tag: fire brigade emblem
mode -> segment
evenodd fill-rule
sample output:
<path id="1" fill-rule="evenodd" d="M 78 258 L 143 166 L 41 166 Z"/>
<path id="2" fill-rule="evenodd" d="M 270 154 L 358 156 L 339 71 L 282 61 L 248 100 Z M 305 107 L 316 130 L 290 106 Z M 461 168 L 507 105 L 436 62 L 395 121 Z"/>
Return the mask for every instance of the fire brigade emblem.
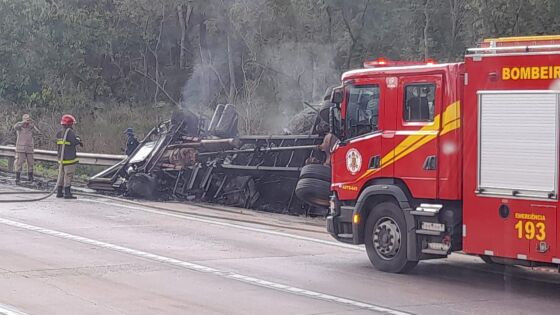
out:
<path id="1" fill-rule="evenodd" d="M 396 77 L 387 77 L 386 80 L 387 88 L 393 89 L 391 88 L 396 88 L 398 84 L 398 78 Z"/>
<path id="2" fill-rule="evenodd" d="M 346 157 L 346 165 L 349 172 L 353 175 L 354 175 L 359 172 L 361 168 L 362 160 L 361 154 L 356 149 L 352 149 L 347 152 Z"/>

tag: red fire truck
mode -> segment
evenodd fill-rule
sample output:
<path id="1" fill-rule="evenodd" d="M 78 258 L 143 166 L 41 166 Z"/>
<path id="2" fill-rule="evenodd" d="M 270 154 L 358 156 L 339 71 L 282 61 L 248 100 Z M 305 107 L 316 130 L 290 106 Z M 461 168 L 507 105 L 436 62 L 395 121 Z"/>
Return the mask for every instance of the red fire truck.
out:
<path id="1" fill-rule="evenodd" d="M 421 260 L 443 258 L 455 251 L 481 256 L 488 263 L 515 264 L 530 266 L 560 266 L 558 195 L 559 167 L 560 35 L 486 39 L 479 47 L 469 49 L 463 62 L 439 64 L 432 62 L 418 64 L 381 59 L 365 63 L 365 68 L 344 73 L 341 86 L 332 93 L 331 129 L 340 140 L 332 152 L 332 192 L 327 227 L 332 236 L 342 242 L 365 245 L 370 260 L 377 269 L 389 272 L 406 272 Z"/>

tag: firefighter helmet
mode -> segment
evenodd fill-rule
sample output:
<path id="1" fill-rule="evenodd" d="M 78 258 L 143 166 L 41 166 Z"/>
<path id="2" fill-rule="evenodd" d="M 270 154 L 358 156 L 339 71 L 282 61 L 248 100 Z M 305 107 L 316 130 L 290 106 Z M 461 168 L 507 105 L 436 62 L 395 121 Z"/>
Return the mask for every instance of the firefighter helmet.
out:
<path id="1" fill-rule="evenodd" d="M 60 124 L 63 125 L 73 125 L 77 122 L 76 121 L 75 117 L 69 114 L 66 114 L 62 116 Z"/>

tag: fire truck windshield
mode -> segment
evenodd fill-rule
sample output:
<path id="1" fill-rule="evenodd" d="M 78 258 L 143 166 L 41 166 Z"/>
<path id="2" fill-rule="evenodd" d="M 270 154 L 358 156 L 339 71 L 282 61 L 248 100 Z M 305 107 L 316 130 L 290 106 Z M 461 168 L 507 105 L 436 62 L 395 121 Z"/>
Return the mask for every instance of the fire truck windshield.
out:
<path id="1" fill-rule="evenodd" d="M 379 86 L 375 85 L 363 85 L 359 86 L 348 86 L 346 94 L 347 95 L 346 114 L 346 138 L 352 138 L 378 130 L 379 99 Z"/>

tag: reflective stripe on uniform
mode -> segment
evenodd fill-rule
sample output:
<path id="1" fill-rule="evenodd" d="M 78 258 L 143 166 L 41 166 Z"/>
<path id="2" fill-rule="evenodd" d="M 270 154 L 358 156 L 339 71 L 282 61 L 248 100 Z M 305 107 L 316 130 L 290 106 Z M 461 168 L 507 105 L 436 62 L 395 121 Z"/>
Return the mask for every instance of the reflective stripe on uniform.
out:
<path id="1" fill-rule="evenodd" d="M 78 163 L 80 161 L 77 159 L 73 159 L 71 160 L 63 160 L 62 163 L 63 165 L 67 165 L 74 164 Z M 59 162 L 60 164 L 60 161 Z"/>
<path id="2" fill-rule="evenodd" d="M 65 141 L 62 139 L 57 139 L 56 144 L 59 145 L 71 145 L 71 142 L 67 141 Z"/>

